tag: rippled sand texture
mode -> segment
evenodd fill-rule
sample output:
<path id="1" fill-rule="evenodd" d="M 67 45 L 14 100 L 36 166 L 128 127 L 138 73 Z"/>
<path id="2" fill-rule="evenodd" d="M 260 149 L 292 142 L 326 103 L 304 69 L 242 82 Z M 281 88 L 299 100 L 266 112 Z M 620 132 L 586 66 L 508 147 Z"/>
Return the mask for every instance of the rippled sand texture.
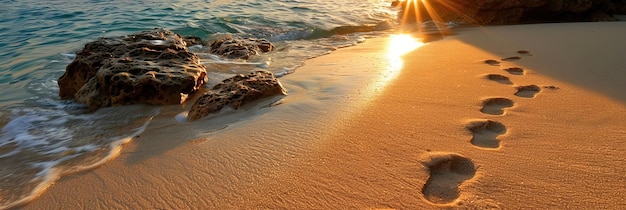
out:
<path id="1" fill-rule="evenodd" d="M 430 209 L 437 207 L 527 209 L 561 208 L 566 209 L 618 209 L 626 205 L 623 198 L 626 169 L 623 165 L 626 154 L 626 101 L 623 66 L 626 44 L 620 34 L 626 34 L 626 24 L 619 22 L 506 26 L 466 29 L 458 35 L 424 45 L 406 55 L 398 72 L 384 51 L 389 38 L 374 39 L 356 47 L 341 49 L 329 55 L 313 59 L 295 73 L 284 77 L 283 82 L 290 94 L 259 114 L 235 125 L 200 137 L 186 135 L 189 130 L 203 129 L 202 123 L 210 124 L 211 120 L 188 125 L 180 130 L 169 130 L 169 119 L 155 119 L 144 134 L 125 147 L 119 158 L 92 172 L 61 180 L 26 209 L 101 208 L 126 209 L 236 208 L 243 209 L 367 209 L 371 208 Z M 523 69 L 523 74 L 506 71 L 513 67 Z M 171 131 L 152 136 L 152 130 Z"/>

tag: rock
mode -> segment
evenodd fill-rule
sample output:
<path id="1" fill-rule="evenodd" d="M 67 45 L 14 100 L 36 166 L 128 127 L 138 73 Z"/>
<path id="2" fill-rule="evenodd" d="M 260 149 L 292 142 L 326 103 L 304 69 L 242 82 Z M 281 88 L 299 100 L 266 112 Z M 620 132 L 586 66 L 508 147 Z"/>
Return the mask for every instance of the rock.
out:
<path id="1" fill-rule="evenodd" d="M 164 29 L 155 29 L 136 34 L 112 38 L 102 38 L 86 44 L 84 48 L 78 52 L 75 60 L 66 67 L 66 72 L 58 79 L 61 99 L 69 99 L 73 98 L 78 102 L 87 104 L 91 111 L 102 107 L 124 105 L 141 103 L 146 104 L 179 104 L 184 102 L 189 94 L 195 93 L 205 82 L 206 67 L 200 64 L 197 56 L 193 53 L 187 51 L 187 46 L 198 43 L 199 38 L 189 36 L 184 39 L 179 35 Z"/>
<path id="2" fill-rule="evenodd" d="M 614 3 L 615 9 L 615 14 L 617 14 L 626 15 L 626 0 L 622 0 L 622 1 L 618 3 Z"/>
<path id="3" fill-rule="evenodd" d="M 573 12 L 577 13 L 584 12 L 588 10 L 593 6 L 594 2 L 594 0 L 546 0 L 546 7 L 549 11 L 560 12 Z"/>
<path id="4" fill-rule="evenodd" d="M 274 49 L 274 45 L 266 39 L 250 38 L 242 38 L 231 35 L 224 35 L 211 42 L 210 47 L 210 52 L 213 54 L 224 56 L 231 59 L 248 59 L 254 55 L 258 55 L 265 52 L 269 52 Z"/>
<path id="5" fill-rule="evenodd" d="M 258 71 L 243 75 L 237 75 L 231 78 L 225 80 L 213 87 L 211 92 L 206 93 L 199 98 L 192 106 L 188 114 L 188 120 L 196 120 L 218 111 L 228 105 L 232 106 L 232 108 L 237 109 L 246 103 L 255 100 L 276 95 L 286 95 L 287 92 L 279 81 L 271 72 L 265 71 Z"/>
<path id="6" fill-rule="evenodd" d="M 201 38 L 193 36 L 187 36 L 183 37 L 184 42 L 185 40 L 186 46 L 187 47 L 188 47 L 196 45 L 204 45 L 203 40 Z"/>
<path id="7" fill-rule="evenodd" d="M 442 22 L 455 21 L 460 21 L 472 24 L 484 25 L 491 24 L 506 24 L 527 23 L 550 22 L 583 21 L 601 21 L 614 20 L 611 14 L 626 14 L 625 11 L 620 10 L 626 1 L 622 0 L 476 0 L 472 1 L 464 0 L 440 0 L 410 1 L 409 0 L 392 2 L 392 6 L 402 7 L 399 17 L 408 18 L 401 21 L 404 23 L 410 23 L 416 20 L 423 20 L 423 21 L 435 19 Z M 430 15 L 429 12 L 436 13 L 436 15 Z M 425 9 L 427 4 L 430 9 Z M 414 8 L 418 8 L 417 12 Z"/>

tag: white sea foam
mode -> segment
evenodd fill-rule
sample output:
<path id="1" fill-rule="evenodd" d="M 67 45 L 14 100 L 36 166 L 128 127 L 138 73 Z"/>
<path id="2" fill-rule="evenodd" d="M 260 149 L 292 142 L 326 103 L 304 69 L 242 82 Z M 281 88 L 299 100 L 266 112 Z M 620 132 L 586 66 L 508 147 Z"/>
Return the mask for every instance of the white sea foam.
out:
<path id="1" fill-rule="evenodd" d="M 188 49 L 189 51 L 194 52 L 201 52 L 205 50 L 207 48 L 202 45 L 192 45 L 194 46 L 189 46 Z"/>
<path id="2" fill-rule="evenodd" d="M 152 117 L 159 113 L 159 109 L 155 107 L 137 105 L 124 107 L 107 108 L 91 113 L 80 112 L 76 113 L 68 112 L 66 105 L 46 106 L 51 100 L 32 100 L 44 102 L 44 106 L 13 109 L 9 115 L 11 119 L 0 131 L 0 161 L 10 160 L 13 166 L 1 171 L 0 175 L 6 181 L 0 184 L 0 189 L 7 189 L 0 192 L 3 198 L 0 208 L 8 208 L 19 203 L 28 201 L 65 173 L 75 172 L 95 167 L 116 156 L 120 149 L 121 145 L 131 140 L 133 136 L 139 135 L 146 128 Z M 13 192 L 32 192 L 27 194 L 11 193 Z M 31 180 L 27 182 L 21 181 L 25 179 Z"/>
<path id="3" fill-rule="evenodd" d="M 149 40 L 150 43 L 156 45 L 164 45 L 166 42 L 162 40 Z"/>
<path id="4" fill-rule="evenodd" d="M 188 113 L 187 111 L 179 113 L 175 117 L 176 121 L 183 123 L 188 121 Z"/>
<path id="5" fill-rule="evenodd" d="M 75 54 L 65 53 L 61 53 L 61 55 L 68 59 L 72 60 L 76 58 L 77 55 Z"/>

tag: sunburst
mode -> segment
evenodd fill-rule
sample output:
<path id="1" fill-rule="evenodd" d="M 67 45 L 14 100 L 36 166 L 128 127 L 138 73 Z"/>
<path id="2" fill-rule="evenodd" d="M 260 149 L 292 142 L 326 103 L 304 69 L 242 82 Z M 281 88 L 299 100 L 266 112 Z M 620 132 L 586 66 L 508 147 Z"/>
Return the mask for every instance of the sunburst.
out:
<path id="1" fill-rule="evenodd" d="M 457 1 L 453 0 L 400 0 L 402 1 L 395 3 L 401 7 L 402 13 L 400 18 L 401 24 L 416 23 L 423 23 L 425 19 L 429 19 L 438 22 L 445 22 L 441 15 L 442 12 L 446 15 L 454 14 L 456 16 L 466 20 L 475 20 L 469 15 L 464 13 L 468 10 L 462 8 L 465 7 Z"/>
<path id="2" fill-rule="evenodd" d="M 404 24 L 412 23 L 416 23 L 420 24 L 424 22 L 426 18 L 431 19 L 438 22 L 442 21 L 442 19 L 433 6 L 433 4 L 428 0 L 407 0 L 399 4 L 404 8 L 401 8 L 402 13 L 401 19 L 401 23 Z"/>

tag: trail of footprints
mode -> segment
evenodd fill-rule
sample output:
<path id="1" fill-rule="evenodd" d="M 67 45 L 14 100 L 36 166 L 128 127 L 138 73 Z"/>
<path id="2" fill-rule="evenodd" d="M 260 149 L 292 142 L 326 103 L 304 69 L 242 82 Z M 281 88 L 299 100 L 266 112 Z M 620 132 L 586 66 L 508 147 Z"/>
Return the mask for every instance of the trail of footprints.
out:
<path id="1" fill-rule="evenodd" d="M 485 149 L 495 149 L 500 148 L 500 141 L 498 137 L 506 133 L 506 126 L 497 121 L 485 119 L 471 122 L 465 128 L 472 133 L 472 138 L 470 142 L 477 147 Z M 483 114 L 498 116 L 505 115 L 507 109 L 515 106 L 515 102 L 509 98 L 503 97 L 497 97 L 484 99 L 480 110 Z M 534 98 L 542 89 L 536 85 L 526 85 L 522 86 L 515 86 L 516 91 L 513 95 L 524 98 Z M 503 61 L 513 61 L 522 59 L 521 56 L 532 56 L 531 52 L 524 50 L 517 51 L 520 56 L 517 56 L 509 57 L 498 60 L 489 59 L 484 61 L 486 65 L 496 66 L 500 66 Z M 515 85 L 508 76 L 497 74 L 489 74 L 484 77 L 489 80 L 508 85 Z M 502 70 L 513 76 L 522 76 L 526 74 L 525 69 L 518 67 L 509 67 Z"/>
<path id="2" fill-rule="evenodd" d="M 446 152 L 428 152 L 423 164 L 429 169 L 430 175 L 422 190 L 424 198 L 434 204 L 448 204 L 452 203 L 460 196 L 459 187 L 463 182 L 474 177 L 476 172 L 476 168 L 470 159 L 459 154 Z M 469 122 L 465 128 L 473 135 L 469 142 L 479 149 L 491 150 L 495 150 L 501 147 L 501 142 L 499 136 L 506 134 L 507 130 L 505 125 L 497 121 L 489 119 L 484 119 Z M 479 111 L 490 116 L 501 116 L 505 115 L 507 110 L 517 105 L 512 99 L 505 97 L 495 97 L 493 98 L 487 98 L 482 101 L 482 107 Z M 542 91 L 542 88 L 536 85 L 525 85 L 523 86 L 514 86 L 516 91 L 513 95 L 522 98 L 533 98 Z M 532 56 L 531 52 L 524 50 L 516 51 L 521 56 L 515 56 L 504 58 L 497 60 L 490 59 L 483 62 L 491 66 L 500 66 L 502 62 L 513 61 L 522 59 L 522 56 Z M 483 78 L 506 85 L 515 85 L 508 76 L 500 74 L 487 74 Z M 502 70 L 513 76 L 522 76 L 526 74 L 524 69 L 517 67 L 509 67 Z M 544 88 L 551 89 L 558 89 L 558 87 L 552 86 L 544 86 Z"/>

